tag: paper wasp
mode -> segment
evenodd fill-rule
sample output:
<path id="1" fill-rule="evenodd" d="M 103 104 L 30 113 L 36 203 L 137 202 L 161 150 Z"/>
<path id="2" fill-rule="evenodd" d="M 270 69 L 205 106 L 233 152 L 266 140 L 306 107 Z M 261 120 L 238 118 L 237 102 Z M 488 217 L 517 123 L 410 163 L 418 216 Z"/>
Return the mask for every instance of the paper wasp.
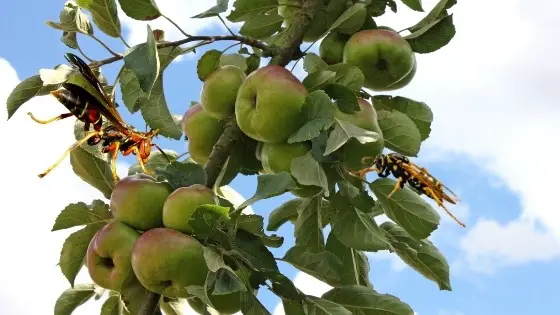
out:
<path id="1" fill-rule="evenodd" d="M 456 194 L 434 177 L 424 168 L 413 163 L 404 155 L 397 153 L 390 153 L 385 155 L 379 154 L 374 161 L 375 166 L 363 170 L 359 172 L 360 177 L 363 177 L 367 172 L 375 170 L 379 177 L 386 177 L 391 174 L 397 179 L 397 183 L 388 197 L 389 198 L 407 183 L 416 190 L 434 200 L 441 207 L 461 226 L 464 227 L 466 226 L 459 220 L 443 205 L 444 200 L 455 205 L 458 201 Z"/>
<path id="2" fill-rule="evenodd" d="M 59 165 L 73 150 L 87 142 L 88 145 L 95 145 L 101 142 L 101 152 L 111 154 L 111 167 L 114 181 L 118 181 L 116 170 L 116 159 L 119 151 L 124 157 L 132 153 L 137 156 L 138 163 L 145 173 L 152 173 L 144 167 L 150 154 L 152 145 L 163 152 L 156 144 L 152 143 L 152 138 L 158 134 L 158 130 L 151 130 L 147 132 L 139 132 L 132 126 L 126 124 L 116 109 L 115 104 L 105 92 L 98 78 L 92 70 L 84 61 L 74 54 L 68 53 L 64 56 L 71 64 L 74 70 L 85 79 L 88 89 L 76 84 L 67 82 L 62 85 L 63 88 L 50 93 L 70 111 L 47 120 L 40 120 L 28 113 L 35 122 L 46 124 L 74 116 L 84 123 L 84 130 L 86 134 L 83 138 L 75 142 L 63 155 L 60 159 L 39 176 L 41 178 L 45 176 Z M 110 124 L 103 126 L 103 118 L 107 119 Z M 94 131 L 89 131 L 92 124 Z M 99 96 L 92 95 L 92 91 Z"/>

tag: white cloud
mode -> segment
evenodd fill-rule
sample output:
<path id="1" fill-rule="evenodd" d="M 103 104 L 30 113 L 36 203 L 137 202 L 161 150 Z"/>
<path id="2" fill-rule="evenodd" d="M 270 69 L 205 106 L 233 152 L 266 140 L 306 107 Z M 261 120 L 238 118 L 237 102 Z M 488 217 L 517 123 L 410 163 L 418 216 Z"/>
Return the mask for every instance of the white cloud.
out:
<path id="1" fill-rule="evenodd" d="M 519 221 L 515 221 L 504 224 L 499 223 L 493 220 L 485 219 L 481 219 L 470 229 L 465 237 L 460 242 L 460 247 L 463 253 L 464 266 L 473 271 L 484 273 L 492 273 L 498 268 L 504 266 L 513 266 L 531 263 L 552 261 L 560 258 L 560 242 L 550 233 L 539 231 L 534 225 L 525 220 Z"/>
<path id="2" fill-rule="evenodd" d="M 332 287 L 314 277 L 307 274 L 303 272 L 298 272 L 293 281 L 294 285 L 301 291 L 306 295 L 319 296 L 319 297 L 331 289 Z M 273 315 L 283 315 L 285 314 L 283 306 L 281 302 L 274 308 Z"/>

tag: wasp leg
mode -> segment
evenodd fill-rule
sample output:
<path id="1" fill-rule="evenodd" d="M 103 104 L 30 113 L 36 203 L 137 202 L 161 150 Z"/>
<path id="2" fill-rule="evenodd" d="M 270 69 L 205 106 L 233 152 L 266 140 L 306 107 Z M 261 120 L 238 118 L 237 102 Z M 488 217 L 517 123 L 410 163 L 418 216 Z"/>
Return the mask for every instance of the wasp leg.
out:
<path id="1" fill-rule="evenodd" d="M 52 122 L 64 119 L 70 117 L 74 116 L 74 114 L 70 113 L 65 113 L 52 118 L 47 120 L 42 120 L 35 118 L 33 114 L 30 112 L 26 113 L 36 122 L 42 124 L 48 124 Z"/>
<path id="2" fill-rule="evenodd" d="M 44 177 L 59 165 L 72 151 L 86 142 L 92 137 L 101 135 L 103 133 L 100 131 L 93 131 L 80 140 L 76 141 L 61 157 L 61 158 L 44 172 L 38 175 L 41 179 L 42 178 Z"/>
<path id="3" fill-rule="evenodd" d="M 114 183 L 118 182 L 119 178 L 117 174 L 116 165 L 116 160 L 119 152 L 120 142 L 116 141 L 118 142 L 114 142 L 114 146 L 112 146 L 111 151 L 111 167 Z"/>
<path id="4" fill-rule="evenodd" d="M 423 189 L 426 194 L 430 197 L 435 200 L 437 204 L 445 210 L 447 214 L 457 222 L 460 226 L 465 227 L 467 226 L 459 220 L 459 219 L 454 216 L 454 214 L 447 209 L 439 197 L 434 193 L 432 189 L 428 187 L 424 187 Z"/>
<path id="5" fill-rule="evenodd" d="M 401 177 L 399 177 L 396 184 L 395 185 L 392 191 L 388 196 L 388 199 L 390 199 L 394 193 L 398 191 L 401 187 L 403 183 L 403 178 Z"/>
<path id="6" fill-rule="evenodd" d="M 139 164 L 144 173 L 149 174 L 153 174 L 153 171 L 149 170 L 146 168 L 139 151 L 138 147 L 134 146 L 136 147 L 133 147 L 133 151 L 137 158 Z"/>

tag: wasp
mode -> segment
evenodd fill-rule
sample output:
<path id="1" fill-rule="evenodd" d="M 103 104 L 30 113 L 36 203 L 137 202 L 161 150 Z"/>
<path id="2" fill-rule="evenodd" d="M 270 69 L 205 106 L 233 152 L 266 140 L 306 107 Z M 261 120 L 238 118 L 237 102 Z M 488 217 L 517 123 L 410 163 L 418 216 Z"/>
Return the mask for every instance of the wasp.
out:
<path id="1" fill-rule="evenodd" d="M 158 134 L 159 130 L 151 130 L 147 132 L 139 132 L 133 126 L 126 124 L 116 109 L 116 105 L 105 92 L 98 78 L 90 67 L 84 61 L 74 54 L 68 53 L 64 56 L 70 63 L 75 71 L 84 78 L 89 86 L 98 96 L 94 95 L 83 87 L 73 83 L 65 82 L 60 89 L 50 92 L 54 97 L 68 109 L 71 113 L 64 113 L 50 119 L 42 120 L 35 118 L 32 113 L 27 113 L 33 120 L 41 124 L 47 124 L 74 116 L 84 123 L 84 130 L 86 134 L 83 138 L 77 141 L 62 155 L 60 159 L 38 177 L 42 178 L 58 166 L 73 150 L 85 143 L 92 146 L 101 142 L 101 153 L 110 153 L 111 161 L 111 166 L 114 182 L 118 181 L 116 170 L 116 159 L 119 152 L 124 156 L 132 154 L 136 155 L 139 164 L 145 173 L 153 173 L 144 167 L 151 152 L 152 145 L 164 153 L 156 144 L 152 143 L 152 139 Z M 103 119 L 107 119 L 109 123 L 103 126 Z M 89 131 L 92 125 L 94 130 Z"/>
<path id="2" fill-rule="evenodd" d="M 407 183 L 416 190 L 432 199 L 441 207 L 461 226 L 464 227 L 466 226 L 448 210 L 442 202 L 446 201 L 454 205 L 459 201 L 456 194 L 438 180 L 424 168 L 413 163 L 404 155 L 397 153 L 391 153 L 387 154 L 379 154 L 374 160 L 374 167 L 367 168 L 358 172 L 362 179 L 366 173 L 370 171 L 376 171 L 379 177 L 387 177 L 391 174 L 398 180 L 388 198 L 389 198 Z"/>

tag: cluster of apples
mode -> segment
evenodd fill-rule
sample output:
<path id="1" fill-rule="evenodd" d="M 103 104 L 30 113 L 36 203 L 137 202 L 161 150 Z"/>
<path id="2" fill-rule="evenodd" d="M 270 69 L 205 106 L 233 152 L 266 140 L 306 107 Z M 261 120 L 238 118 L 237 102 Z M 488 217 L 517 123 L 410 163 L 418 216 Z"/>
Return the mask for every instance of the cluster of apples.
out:
<path id="1" fill-rule="evenodd" d="M 187 286 L 194 285 L 203 286 L 206 280 L 208 269 L 204 256 L 204 246 L 190 234 L 192 230 L 188 222 L 198 206 L 205 204 L 216 204 L 216 197 L 212 190 L 202 185 L 197 184 L 173 190 L 167 182 L 160 182 L 145 174 L 136 174 L 124 178 L 117 183 L 112 193 L 110 203 L 113 219 L 94 236 L 89 245 L 86 256 L 86 264 L 91 279 L 101 287 L 118 292 L 131 272 L 145 288 L 169 298 L 187 298 L 192 307 L 202 312 L 200 302 L 187 292 Z M 240 299 L 239 292 L 223 295 L 207 294 L 215 309 L 224 314 L 235 314 L 240 308 Z"/>

